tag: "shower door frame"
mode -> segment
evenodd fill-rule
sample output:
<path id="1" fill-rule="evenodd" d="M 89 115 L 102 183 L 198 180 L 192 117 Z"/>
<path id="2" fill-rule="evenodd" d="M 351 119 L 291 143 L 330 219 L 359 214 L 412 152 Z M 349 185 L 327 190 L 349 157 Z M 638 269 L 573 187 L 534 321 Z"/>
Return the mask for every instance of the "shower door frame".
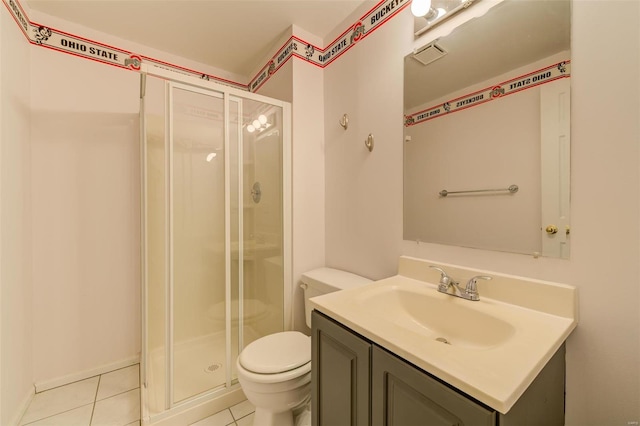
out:
<path id="1" fill-rule="evenodd" d="M 141 69 L 140 113 L 142 122 L 140 128 L 141 144 L 141 254 L 143 260 L 141 270 L 141 326 L 141 408 L 143 419 L 155 423 L 223 395 L 240 386 L 232 383 L 230 362 L 225 363 L 227 367 L 225 384 L 178 402 L 173 402 L 173 364 L 171 360 L 173 348 L 173 330 L 172 283 L 167 282 L 165 301 L 166 308 L 165 331 L 166 368 L 164 410 L 150 418 L 148 407 L 144 402 L 147 398 L 148 338 L 148 268 L 146 257 L 147 225 L 146 154 L 145 87 L 147 75 L 165 80 L 165 137 L 171 149 L 173 145 L 172 122 L 172 90 L 175 88 L 214 97 L 223 100 L 224 106 L 225 188 L 225 331 L 227 360 L 231 359 L 231 345 L 230 290 L 231 286 L 230 207 L 230 115 L 229 107 L 231 102 L 237 102 L 240 119 L 238 125 L 238 197 L 241 204 L 243 187 L 242 174 L 243 169 L 242 100 L 247 99 L 282 108 L 282 187 L 283 289 L 283 330 L 290 330 L 292 323 L 292 214 L 291 175 L 292 171 L 291 156 L 291 104 L 286 102 L 164 69 L 155 65 L 142 64 Z M 168 239 L 164 244 L 169 246 L 165 268 L 171 268 L 173 263 L 172 255 L 170 210 L 173 202 L 171 181 L 172 153 L 168 153 L 166 160 L 167 174 L 164 181 L 167 186 L 166 214 Z M 243 258 L 242 209 L 239 205 L 239 261 L 241 266 Z M 239 270 L 239 298 L 242 298 L 242 265 Z M 242 321 L 242 302 L 239 306 L 239 320 Z M 172 273 L 166 273 L 165 280 L 173 280 Z M 239 333 L 239 346 L 243 346 L 242 332 Z"/>

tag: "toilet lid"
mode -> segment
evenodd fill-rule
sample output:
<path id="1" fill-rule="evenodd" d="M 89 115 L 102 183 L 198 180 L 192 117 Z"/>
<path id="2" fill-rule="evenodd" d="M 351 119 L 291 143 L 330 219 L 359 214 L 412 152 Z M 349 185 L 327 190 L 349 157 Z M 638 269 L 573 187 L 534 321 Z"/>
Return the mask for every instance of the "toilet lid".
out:
<path id="1" fill-rule="evenodd" d="M 254 373 L 267 374 L 272 374 L 279 373 L 295 369 L 311 361 L 311 346 L 310 337 L 296 331 L 289 331 L 268 335 L 257 340 L 246 346 L 239 356 L 239 363 L 246 369 Z"/>

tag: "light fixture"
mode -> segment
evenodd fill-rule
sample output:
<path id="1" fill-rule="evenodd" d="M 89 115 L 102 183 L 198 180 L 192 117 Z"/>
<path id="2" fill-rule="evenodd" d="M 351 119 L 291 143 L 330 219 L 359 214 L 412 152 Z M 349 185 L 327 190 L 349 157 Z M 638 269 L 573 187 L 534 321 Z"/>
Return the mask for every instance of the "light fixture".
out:
<path id="1" fill-rule="evenodd" d="M 207 162 L 211 162 L 217 155 L 217 153 L 213 152 L 212 152 L 207 155 L 206 160 Z"/>
<path id="2" fill-rule="evenodd" d="M 250 122 L 246 126 L 246 130 L 250 133 L 257 132 L 262 132 L 272 126 L 272 123 L 269 123 L 269 120 L 267 116 L 261 113 L 257 118 Z"/>
<path id="3" fill-rule="evenodd" d="M 414 19 L 414 35 L 418 37 L 431 28 L 476 3 L 482 0 L 412 0 L 411 7 L 412 12 L 416 19 Z"/>
<path id="4" fill-rule="evenodd" d="M 444 8 L 438 8 L 434 10 L 438 13 L 437 14 L 434 19 L 435 20 L 440 18 L 446 14 L 446 12 Z"/>
<path id="5" fill-rule="evenodd" d="M 432 23 L 436 21 L 442 17 L 447 13 L 445 9 L 444 8 L 440 8 L 434 9 L 435 8 L 430 8 L 428 12 L 423 16 L 422 16 L 428 23 Z"/>
<path id="6" fill-rule="evenodd" d="M 421 17 L 427 15 L 431 8 L 431 0 L 412 0 L 411 9 L 413 15 L 417 17 Z"/>

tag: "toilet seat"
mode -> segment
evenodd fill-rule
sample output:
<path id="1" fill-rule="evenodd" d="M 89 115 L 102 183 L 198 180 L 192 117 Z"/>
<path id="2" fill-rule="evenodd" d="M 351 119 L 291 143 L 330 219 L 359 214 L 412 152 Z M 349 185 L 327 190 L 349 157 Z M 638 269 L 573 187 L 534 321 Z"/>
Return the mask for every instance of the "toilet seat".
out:
<path id="1" fill-rule="evenodd" d="M 287 331 L 273 334 L 260 338 L 246 346 L 241 353 L 237 360 L 238 374 L 256 383 L 275 383 L 291 380 L 309 373 L 311 369 L 311 346 L 310 337 L 296 331 Z"/>
<path id="2" fill-rule="evenodd" d="M 296 369 L 311 361 L 311 348 L 310 337 L 296 331 L 287 331 L 268 335 L 256 340 L 245 347 L 239 357 L 239 363 L 247 370 L 259 374 L 276 374 Z"/>
<path id="3" fill-rule="evenodd" d="M 286 386 L 290 386 L 294 381 L 305 382 L 310 382 L 311 370 L 311 361 L 296 369 L 281 373 L 271 374 L 264 374 L 254 373 L 244 368 L 239 361 L 236 363 L 238 378 L 242 377 L 245 382 L 249 381 L 254 384 L 260 384 L 264 385 L 268 384 L 275 385 L 283 384 Z"/>

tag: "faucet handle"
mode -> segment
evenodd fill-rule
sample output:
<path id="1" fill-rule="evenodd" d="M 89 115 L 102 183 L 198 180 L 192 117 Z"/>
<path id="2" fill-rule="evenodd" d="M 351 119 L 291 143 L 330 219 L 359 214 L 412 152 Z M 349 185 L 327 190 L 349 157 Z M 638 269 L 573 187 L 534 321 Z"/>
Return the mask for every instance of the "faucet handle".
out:
<path id="1" fill-rule="evenodd" d="M 452 280 L 444 270 L 436 266 L 430 265 L 429 267 L 434 269 L 440 272 L 441 276 L 439 284 L 439 289 L 442 290 L 447 290 L 451 284 Z"/>
<path id="2" fill-rule="evenodd" d="M 469 297 L 470 295 L 471 300 L 479 300 L 479 295 L 477 289 L 477 280 L 480 279 L 487 280 L 491 280 L 492 278 L 493 277 L 478 275 L 480 276 L 475 276 L 470 279 L 467 283 L 465 290 L 465 292 Z"/>

